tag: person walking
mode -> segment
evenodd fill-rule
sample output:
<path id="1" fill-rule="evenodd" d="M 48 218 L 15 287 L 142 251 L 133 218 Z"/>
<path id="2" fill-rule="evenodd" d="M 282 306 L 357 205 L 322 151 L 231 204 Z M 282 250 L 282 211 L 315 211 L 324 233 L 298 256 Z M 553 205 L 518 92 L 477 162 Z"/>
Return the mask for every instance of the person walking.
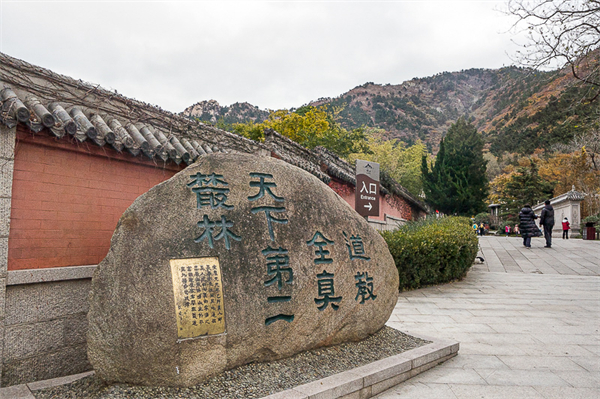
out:
<path id="1" fill-rule="evenodd" d="M 506 237 L 510 237 L 509 236 L 511 229 L 509 225 L 506 225 L 505 228 Z"/>
<path id="2" fill-rule="evenodd" d="M 483 222 L 481 222 L 479 226 L 479 235 L 482 236 L 484 235 L 485 229 Z"/>
<path id="3" fill-rule="evenodd" d="M 543 226 L 544 235 L 546 242 L 545 248 L 551 248 L 552 242 L 552 230 L 555 223 L 554 216 L 554 210 L 550 203 L 550 200 L 545 200 L 545 205 L 541 212 L 540 221 L 540 226 Z"/>
<path id="4" fill-rule="evenodd" d="M 562 236 L 563 239 L 568 239 L 568 233 L 570 228 L 570 224 L 567 218 L 565 217 L 562 222 L 563 235 Z"/>
<path id="5" fill-rule="evenodd" d="M 535 220 L 537 216 L 533 211 L 530 205 L 526 204 L 521 210 L 519 214 L 520 228 L 521 235 L 523 238 L 523 245 L 527 248 L 531 248 L 531 237 L 537 236 L 541 236 L 541 233 L 535 224 Z"/>
<path id="6" fill-rule="evenodd" d="M 514 231 L 516 236 L 519 236 L 520 234 L 520 232 L 518 224 L 515 224 Z"/>

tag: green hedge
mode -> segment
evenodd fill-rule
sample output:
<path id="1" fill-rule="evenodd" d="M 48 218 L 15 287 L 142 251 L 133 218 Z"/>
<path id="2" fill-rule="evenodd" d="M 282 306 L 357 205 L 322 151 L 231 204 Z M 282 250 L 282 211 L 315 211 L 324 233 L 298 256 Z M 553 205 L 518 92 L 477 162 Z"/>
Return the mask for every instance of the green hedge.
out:
<path id="1" fill-rule="evenodd" d="M 465 217 L 447 217 L 439 219 L 429 219 L 422 221 L 409 223 L 392 232 L 383 232 L 382 235 L 387 243 L 398 270 L 400 282 L 399 286 L 400 290 L 417 288 L 426 285 L 443 283 L 464 277 L 473 263 L 478 251 L 478 239 L 471 225 L 471 220 Z"/>

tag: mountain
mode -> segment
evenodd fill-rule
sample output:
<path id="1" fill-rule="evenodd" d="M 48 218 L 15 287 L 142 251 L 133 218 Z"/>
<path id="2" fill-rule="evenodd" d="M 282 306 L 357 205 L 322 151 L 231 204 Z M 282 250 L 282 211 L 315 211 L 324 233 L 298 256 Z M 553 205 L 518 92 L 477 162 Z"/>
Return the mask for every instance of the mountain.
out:
<path id="1" fill-rule="evenodd" d="M 181 114 L 187 117 L 196 118 L 202 121 L 213 125 L 220 121 L 225 124 L 229 124 L 252 121 L 256 121 L 260 122 L 265 120 L 270 112 L 266 110 L 262 110 L 257 107 L 246 102 L 242 103 L 236 103 L 229 106 L 221 106 L 216 100 L 208 100 L 199 102 L 185 109 Z"/>
<path id="2" fill-rule="evenodd" d="M 487 148 L 497 155 L 507 152 L 531 153 L 537 148 L 548 148 L 554 144 L 568 141 L 581 126 L 600 112 L 597 101 L 590 105 L 581 100 L 585 95 L 568 70 L 545 72 L 516 67 L 507 67 L 499 69 L 471 69 L 458 72 L 444 72 L 427 78 L 416 78 L 398 85 L 366 83 L 334 98 L 322 98 L 308 104 L 315 106 L 327 105 L 342 108 L 338 120 L 344 128 L 372 127 L 385 129 L 387 139 L 398 139 L 410 145 L 419 139 L 426 143 L 431 151 L 436 152 L 440 139 L 460 115 L 470 119 L 484 136 Z M 220 121 L 221 125 L 251 120 L 261 122 L 269 113 L 247 103 L 238 103 L 222 108 L 215 100 L 199 102 L 183 111 L 185 115 L 215 124 Z"/>

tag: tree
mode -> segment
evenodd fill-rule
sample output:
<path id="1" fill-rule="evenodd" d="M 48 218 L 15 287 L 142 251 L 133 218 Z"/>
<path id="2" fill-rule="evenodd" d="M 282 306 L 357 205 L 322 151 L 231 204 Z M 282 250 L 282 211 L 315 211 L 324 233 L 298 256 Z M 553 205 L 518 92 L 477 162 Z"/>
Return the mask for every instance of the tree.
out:
<path id="1" fill-rule="evenodd" d="M 295 111 L 283 110 L 272 111 L 264 122 L 258 123 L 251 122 L 243 123 L 237 123 L 233 125 L 234 132 L 256 141 L 264 141 L 264 130 L 270 128 L 298 143 L 308 148 L 313 148 L 317 146 L 322 146 L 342 157 L 346 157 L 351 153 L 355 152 L 368 151 L 364 128 L 348 130 L 342 128 L 336 120 L 341 109 L 336 108 L 330 109 L 326 106 L 315 107 L 311 106 L 304 106 Z"/>
<path id="2" fill-rule="evenodd" d="M 575 136 L 568 144 L 558 144 L 552 147 L 553 149 L 562 153 L 570 153 L 582 150 L 585 150 L 589 164 L 590 168 L 600 174 L 600 127 L 595 127 L 584 132 L 575 135 Z"/>
<path id="3" fill-rule="evenodd" d="M 502 173 L 502 169 L 498 161 L 498 158 L 489 152 L 484 152 L 483 156 L 487 163 L 486 170 L 486 175 L 489 181 L 492 181 L 494 178 Z"/>
<path id="4" fill-rule="evenodd" d="M 542 178 L 539 174 L 538 158 L 524 158 L 520 160 L 520 165 L 516 169 L 504 174 L 497 177 L 491 184 L 494 190 L 495 202 L 502 204 L 501 213 L 502 217 L 511 221 L 516 222 L 518 218 L 518 214 L 521 208 L 526 204 L 534 205 L 552 197 L 555 184 Z"/>
<path id="5" fill-rule="evenodd" d="M 427 202 L 438 210 L 447 214 L 472 215 L 485 210 L 484 200 L 487 196 L 488 191 L 486 173 L 486 162 L 483 157 L 483 149 L 484 143 L 483 139 L 474 126 L 463 118 L 459 118 L 448 130 L 447 135 L 440 141 L 440 149 L 436 157 L 433 168 L 430 172 L 425 157 L 422 158 L 422 166 L 423 184 Z"/>
<path id="6" fill-rule="evenodd" d="M 386 171 L 392 178 L 414 195 L 419 196 L 423 190 L 420 165 L 422 156 L 427 154 L 426 146 L 421 141 L 417 141 L 414 145 L 407 147 L 401 142 L 395 139 L 389 140 L 384 139 L 385 130 L 377 129 L 368 129 L 367 132 L 368 151 L 350 154 L 347 159 L 352 164 L 358 159 L 362 159 L 379 163 L 382 170 Z"/>
<path id="7" fill-rule="evenodd" d="M 526 30 L 529 42 L 523 46 L 523 51 L 517 52 L 517 60 L 522 64 L 536 69 L 556 65 L 569 67 L 575 78 L 587 85 L 589 89 L 587 98 L 592 102 L 600 96 L 600 64 L 598 47 L 600 47 L 600 0 L 509 0 L 508 4 L 507 13 L 516 17 L 517 21 L 514 26 L 515 31 Z"/>
<path id="8" fill-rule="evenodd" d="M 595 214 L 600 212 L 600 171 L 594 168 L 587 149 L 584 145 L 581 149 L 572 153 L 564 154 L 559 153 L 541 162 L 539 174 L 547 180 L 551 180 L 556 182 L 553 194 L 556 196 L 569 192 L 573 187 L 586 195 L 582 205 L 581 213 L 582 217 Z"/>

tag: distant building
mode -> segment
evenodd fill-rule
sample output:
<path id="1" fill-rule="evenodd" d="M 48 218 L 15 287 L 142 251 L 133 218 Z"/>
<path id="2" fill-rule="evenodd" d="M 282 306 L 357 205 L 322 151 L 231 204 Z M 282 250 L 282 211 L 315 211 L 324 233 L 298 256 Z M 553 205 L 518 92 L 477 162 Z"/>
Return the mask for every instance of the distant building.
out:
<path id="1" fill-rule="evenodd" d="M 498 226 L 501 217 L 500 214 L 500 209 L 502 205 L 500 204 L 491 204 L 487 206 L 490 212 L 490 221 L 494 226 Z"/>
<path id="2" fill-rule="evenodd" d="M 135 199 L 155 185 L 169 178 L 202 156 L 214 152 L 239 152 L 279 158 L 311 173 L 327 184 L 352 206 L 354 200 L 355 168 L 322 147 L 310 151 L 274 132 L 269 132 L 264 143 L 258 143 L 81 81 L 51 72 L 0 53 L 0 311 L 2 326 L 0 360 L 2 386 L 10 385 L 82 372 L 90 368 L 86 354 L 87 300 L 92 272 L 108 251 L 112 234 L 120 216 Z M 394 228 L 406 221 L 422 217 L 427 213 L 424 205 L 398 184 L 390 180 L 383 183 L 380 203 L 381 217 L 368 219 L 372 226 L 381 230 Z"/>
<path id="3" fill-rule="evenodd" d="M 582 193 L 575 190 L 575 186 L 572 186 L 572 190 L 568 192 L 551 199 L 550 201 L 554 211 L 555 223 L 553 229 L 554 232 L 562 232 L 562 221 L 565 216 L 569 221 L 572 234 L 578 234 L 581 227 L 581 203 L 586 196 Z M 543 202 L 536 205 L 532 208 L 539 217 L 544 206 Z"/>

